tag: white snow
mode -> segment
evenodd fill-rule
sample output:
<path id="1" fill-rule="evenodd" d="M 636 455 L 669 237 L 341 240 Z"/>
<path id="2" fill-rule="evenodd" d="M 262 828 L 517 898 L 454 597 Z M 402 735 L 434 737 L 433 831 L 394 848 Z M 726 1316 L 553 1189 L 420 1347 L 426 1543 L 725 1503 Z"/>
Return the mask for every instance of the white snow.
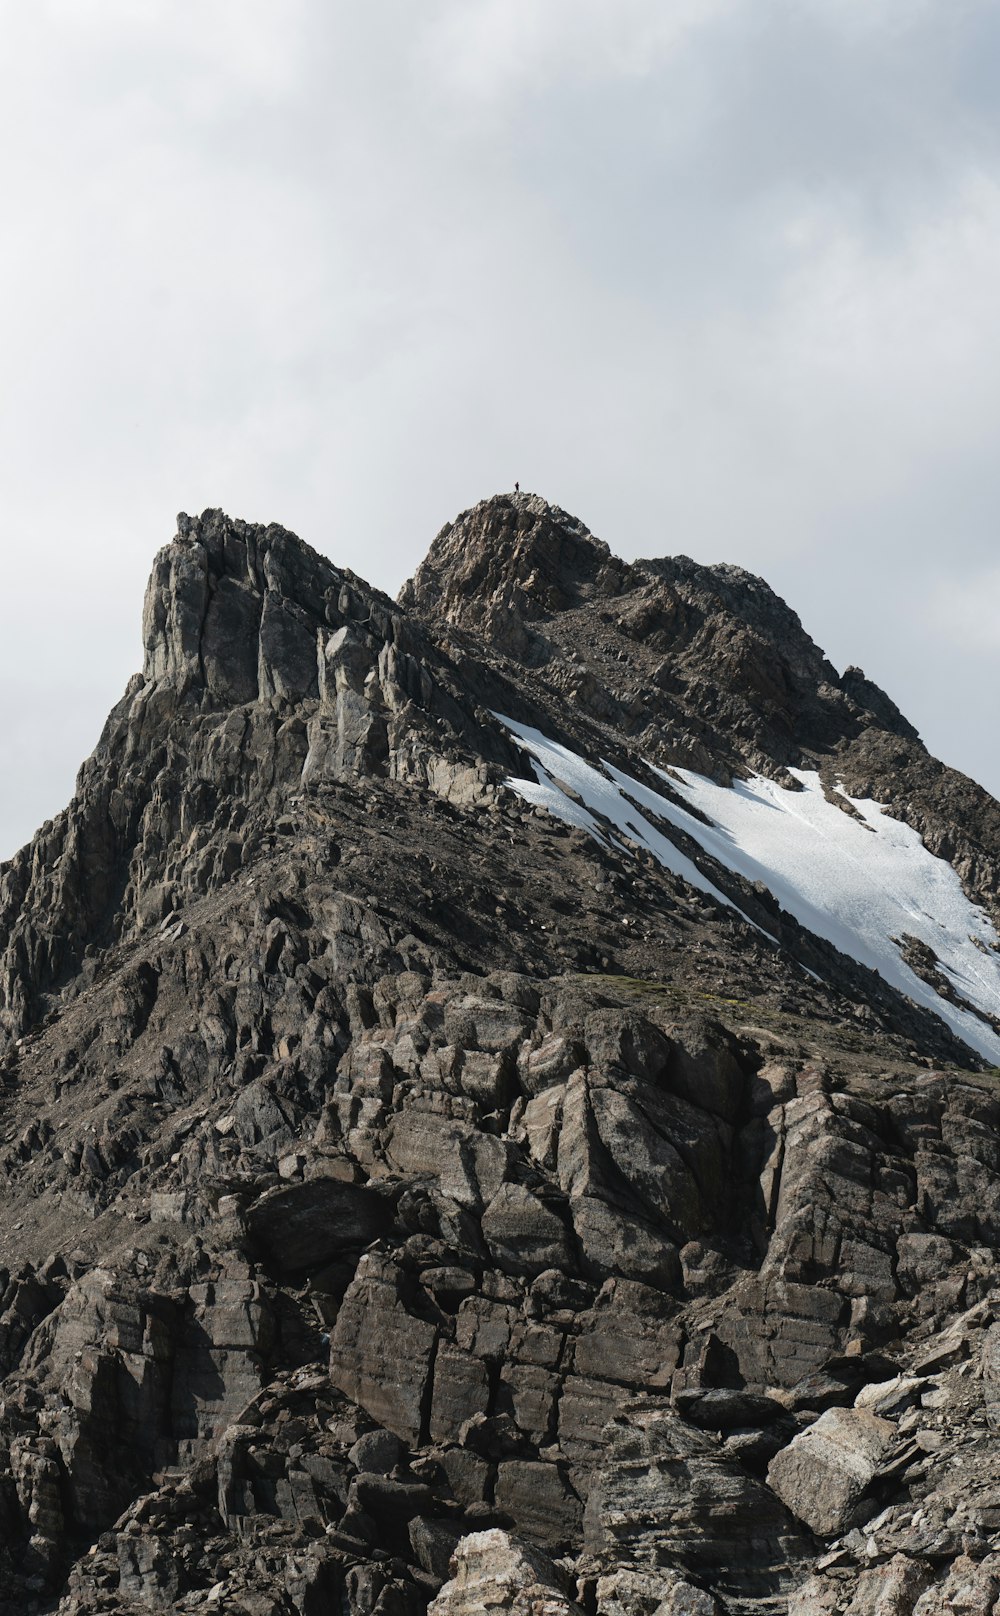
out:
<path id="1" fill-rule="evenodd" d="M 662 865 L 723 905 L 736 908 L 673 842 L 654 827 L 622 793 L 617 782 L 623 782 L 629 793 L 638 799 L 644 794 L 660 805 L 661 799 L 624 775 L 616 775 L 614 781 L 556 741 L 549 740 L 539 731 L 499 714 L 493 714 L 533 756 L 534 782 L 510 777 L 504 783 L 528 802 L 543 807 L 567 822 L 587 830 L 603 843 L 616 839 L 608 833 L 610 826 L 648 848 Z M 560 788 L 560 782 L 583 799 L 583 808 Z"/>
<path id="2" fill-rule="evenodd" d="M 782 906 L 804 926 L 862 964 L 878 971 L 886 982 L 942 1018 L 960 1038 L 993 1064 L 1000 1064 L 1000 1037 L 971 1011 L 948 1003 L 904 963 L 898 943 L 908 934 L 931 946 L 942 970 L 965 1000 L 990 1014 L 1000 1016 L 1000 956 L 996 931 L 987 915 L 966 897 L 954 869 L 925 848 L 918 833 L 870 799 L 849 799 L 861 820 L 826 800 L 817 773 L 790 770 L 803 789 L 787 789 L 761 775 L 726 787 L 688 770 L 655 771 L 711 823 L 707 824 L 606 762 L 601 771 L 534 729 L 496 714 L 533 758 L 535 781 L 507 780 L 509 788 L 605 841 L 617 830 L 648 848 L 663 866 L 728 907 L 735 907 L 645 815 L 649 814 L 684 830 L 719 863 L 753 881 L 762 881 Z M 568 798 L 559 782 L 575 791 L 584 806 Z"/>

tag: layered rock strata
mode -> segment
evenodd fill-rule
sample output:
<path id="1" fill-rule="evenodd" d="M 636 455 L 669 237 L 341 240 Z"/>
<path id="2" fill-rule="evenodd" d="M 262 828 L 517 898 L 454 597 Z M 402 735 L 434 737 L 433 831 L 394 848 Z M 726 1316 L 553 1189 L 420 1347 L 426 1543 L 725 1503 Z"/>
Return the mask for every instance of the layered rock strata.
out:
<path id="1" fill-rule="evenodd" d="M 4 1210 L 0 1239 L 0 1609 L 12 1612 L 242 1611 L 267 1616 L 460 1616 L 483 1609 L 602 1616 L 988 1612 L 997 1598 L 1000 1177 L 1000 1097 L 993 1076 L 937 1022 L 826 946 L 822 982 L 797 964 L 808 937 L 778 949 L 742 918 L 610 838 L 600 841 L 525 804 L 503 782 L 526 763 L 493 712 L 508 712 L 599 756 L 687 763 L 719 774 L 806 764 L 856 779 L 950 853 L 970 894 L 995 904 L 996 804 L 929 758 L 890 701 L 854 670 L 840 678 L 759 580 L 683 561 L 624 564 L 558 509 L 528 496 L 487 502 L 446 530 L 396 605 L 280 529 L 188 517 L 155 565 L 145 612 L 146 660 L 81 773 L 73 804 L 0 872 Z"/>

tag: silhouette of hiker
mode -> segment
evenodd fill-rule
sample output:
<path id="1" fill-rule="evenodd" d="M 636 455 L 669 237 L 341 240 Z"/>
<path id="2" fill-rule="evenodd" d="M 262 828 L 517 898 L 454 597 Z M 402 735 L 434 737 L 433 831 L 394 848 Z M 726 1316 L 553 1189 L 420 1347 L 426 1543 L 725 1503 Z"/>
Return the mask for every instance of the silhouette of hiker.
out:
<path id="1" fill-rule="evenodd" d="M 516 481 L 514 487 L 515 494 L 519 494 L 519 482 Z"/>

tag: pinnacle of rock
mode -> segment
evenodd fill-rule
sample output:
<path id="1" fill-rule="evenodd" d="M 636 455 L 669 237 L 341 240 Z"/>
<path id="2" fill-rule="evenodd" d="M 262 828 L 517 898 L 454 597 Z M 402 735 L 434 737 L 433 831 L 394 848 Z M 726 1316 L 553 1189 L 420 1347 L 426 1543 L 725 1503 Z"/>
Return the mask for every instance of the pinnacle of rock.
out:
<path id="1" fill-rule="evenodd" d="M 422 565 L 401 593 L 400 604 L 456 622 L 476 622 L 502 611 L 514 612 L 525 621 L 591 598 L 605 590 L 614 592 L 629 570 L 575 518 L 535 494 L 497 495 L 463 513 L 439 533 Z"/>

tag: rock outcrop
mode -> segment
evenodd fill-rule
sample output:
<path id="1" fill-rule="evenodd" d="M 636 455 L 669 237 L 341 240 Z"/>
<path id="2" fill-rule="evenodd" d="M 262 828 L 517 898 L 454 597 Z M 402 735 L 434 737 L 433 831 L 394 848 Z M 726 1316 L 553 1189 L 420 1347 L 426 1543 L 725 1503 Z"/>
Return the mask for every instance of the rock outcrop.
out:
<path id="1" fill-rule="evenodd" d="M 744 918 L 775 904 L 743 882 L 739 912 L 688 886 L 620 836 L 595 837 L 513 794 L 504 780 L 530 768 L 497 711 L 637 771 L 639 755 L 728 775 L 805 764 L 860 783 L 925 833 L 983 905 L 996 903 L 997 805 L 930 759 L 896 708 L 855 669 L 839 678 L 784 604 L 749 574 L 677 560 L 623 564 L 565 513 L 528 496 L 487 501 L 446 529 L 396 604 L 278 528 L 186 516 L 155 564 L 144 616 L 146 659 L 81 772 L 73 804 L 0 871 L 0 1064 L 5 1215 L 0 1230 L 0 1612 L 445 1616 L 483 1610 L 595 1616 L 919 1616 L 990 1609 L 1000 1596 L 1000 1286 L 1000 1097 L 994 1075 L 930 1013 L 793 926 L 778 947 Z"/>

